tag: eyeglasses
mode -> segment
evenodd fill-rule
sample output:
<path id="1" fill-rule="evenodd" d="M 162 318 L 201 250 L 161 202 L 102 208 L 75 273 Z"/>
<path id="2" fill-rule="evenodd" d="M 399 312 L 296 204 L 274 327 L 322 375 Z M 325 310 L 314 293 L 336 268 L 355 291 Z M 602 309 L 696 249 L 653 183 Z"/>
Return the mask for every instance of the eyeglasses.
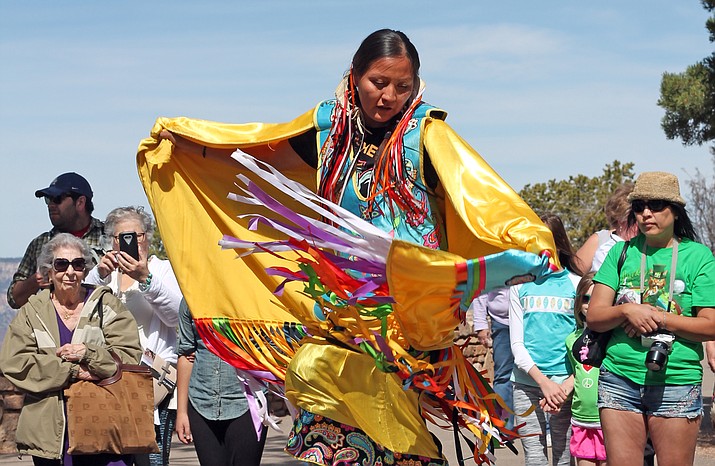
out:
<path id="1" fill-rule="evenodd" d="M 51 197 L 49 196 L 44 196 L 45 203 L 48 205 L 53 204 L 60 205 L 67 197 L 71 197 L 71 194 L 67 193 L 59 195 Z"/>
<path id="2" fill-rule="evenodd" d="M 640 214 L 647 208 L 653 213 L 662 211 L 670 205 L 669 201 L 661 200 L 633 200 L 631 204 L 632 212 Z"/>
<path id="3" fill-rule="evenodd" d="M 83 258 L 78 258 L 71 260 L 71 261 L 65 258 L 56 258 L 53 262 L 53 269 L 57 272 L 63 272 L 67 271 L 68 267 L 71 265 L 75 272 L 83 272 L 86 268 L 86 260 Z"/>
<path id="4" fill-rule="evenodd" d="M 136 233 L 137 241 L 141 242 L 142 241 L 143 241 L 146 235 L 145 231 L 140 233 L 138 232 Z M 120 237 L 119 235 L 115 235 L 111 237 L 115 240 L 113 241 L 119 242 Z M 127 232 L 122 232 L 125 233 L 129 233 Z"/>
<path id="5" fill-rule="evenodd" d="M 590 294 L 584 294 L 582 297 L 582 303 L 584 303 L 586 304 L 590 302 L 591 296 Z"/>

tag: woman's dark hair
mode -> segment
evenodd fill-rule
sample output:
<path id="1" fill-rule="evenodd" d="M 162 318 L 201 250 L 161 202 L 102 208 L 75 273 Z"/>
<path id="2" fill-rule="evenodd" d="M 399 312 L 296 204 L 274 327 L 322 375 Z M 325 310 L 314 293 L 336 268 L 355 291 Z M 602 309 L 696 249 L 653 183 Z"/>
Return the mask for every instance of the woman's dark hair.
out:
<path id="1" fill-rule="evenodd" d="M 362 42 L 354 54 L 350 70 L 345 74 L 336 94 L 336 102 L 341 111 L 335 111 L 330 131 L 320 150 L 322 160 L 323 170 L 318 189 L 319 195 L 338 204 L 339 192 L 346 181 L 348 154 L 354 142 L 353 134 L 364 131 L 364 126 L 357 83 L 377 60 L 385 58 L 406 58 L 411 63 L 413 83 L 412 94 L 390 123 L 395 127 L 376 158 L 374 171 L 376 175 L 368 196 L 368 209 L 364 214 L 369 216 L 379 195 L 386 195 L 389 199 L 390 210 L 395 208 L 409 212 L 406 216 L 408 222 L 415 223 L 420 215 L 413 215 L 414 212 L 423 212 L 426 207 L 426 199 L 415 195 L 412 189 L 413 181 L 406 178 L 410 175 L 403 168 L 403 139 L 416 109 L 421 103 L 419 72 L 420 62 L 418 52 L 407 36 L 402 32 L 389 29 L 381 29 L 370 34 Z"/>
<path id="2" fill-rule="evenodd" d="M 559 262 L 573 274 L 581 275 L 580 270 L 576 263 L 576 256 L 561 219 L 558 215 L 551 213 L 545 213 L 539 217 L 551 231 L 556 245 Z"/>
<path id="3" fill-rule="evenodd" d="M 358 79 L 365 74 L 373 62 L 382 58 L 391 57 L 407 57 L 412 65 L 415 90 L 419 88 L 419 74 L 420 62 L 418 53 L 415 47 L 404 33 L 399 31 L 388 29 L 382 29 L 372 33 L 364 39 L 354 55 L 352 61 L 352 68 L 355 78 Z"/>
<path id="4" fill-rule="evenodd" d="M 669 205 L 675 218 L 674 225 L 674 235 L 680 238 L 687 238 L 693 241 L 698 241 L 698 236 L 695 230 L 684 206 L 676 203 L 669 203 Z M 630 227 L 637 224 L 635 213 L 631 210 L 628 217 L 628 226 Z"/>

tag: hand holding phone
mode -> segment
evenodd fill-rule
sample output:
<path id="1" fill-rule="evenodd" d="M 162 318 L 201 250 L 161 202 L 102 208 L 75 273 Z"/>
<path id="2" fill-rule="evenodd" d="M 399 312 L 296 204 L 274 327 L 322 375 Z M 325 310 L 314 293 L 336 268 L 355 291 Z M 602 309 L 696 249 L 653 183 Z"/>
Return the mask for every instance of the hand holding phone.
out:
<path id="1" fill-rule="evenodd" d="M 133 258 L 138 261 L 139 257 L 138 245 L 137 234 L 134 232 L 122 232 L 118 234 L 119 241 L 120 251 L 124 252 L 128 254 Z"/>

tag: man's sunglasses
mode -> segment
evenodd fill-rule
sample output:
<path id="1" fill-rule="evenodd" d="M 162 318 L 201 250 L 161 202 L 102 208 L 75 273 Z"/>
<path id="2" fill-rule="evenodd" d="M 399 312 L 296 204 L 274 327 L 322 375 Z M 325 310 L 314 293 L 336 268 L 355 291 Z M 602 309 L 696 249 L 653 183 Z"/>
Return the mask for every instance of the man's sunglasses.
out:
<path id="1" fill-rule="evenodd" d="M 70 261 L 70 260 L 63 258 L 56 258 L 53 262 L 53 269 L 57 272 L 63 272 L 67 271 L 68 267 L 71 265 L 75 272 L 83 272 L 86 268 L 86 260 L 83 258 L 77 258 Z"/>
<path id="2" fill-rule="evenodd" d="M 71 197 L 74 199 L 74 195 L 67 193 L 52 197 L 48 196 L 44 196 L 44 199 L 47 205 L 53 204 L 58 205 L 62 203 L 67 197 Z"/>
<path id="3" fill-rule="evenodd" d="M 632 200 L 631 207 L 633 212 L 639 214 L 643 212 L 647 208 L 653 213 L 662 211 L 667 208 L 671 204 L 667 201 L 663 200 Z"/>

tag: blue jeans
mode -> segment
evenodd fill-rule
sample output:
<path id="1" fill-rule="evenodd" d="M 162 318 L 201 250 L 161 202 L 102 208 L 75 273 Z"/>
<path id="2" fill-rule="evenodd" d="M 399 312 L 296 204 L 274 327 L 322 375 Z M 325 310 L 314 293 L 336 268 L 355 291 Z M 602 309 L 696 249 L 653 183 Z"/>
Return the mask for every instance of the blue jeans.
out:
<path id="1" fill-rule="evenodd" d="M 514 360 L 510 344 L 509 327 L 498 322 L 492 319 L 491 324 L 491 334 L 493 349 L 494 373 L 493 387 L 495 392 L 502 398 L 509 407 L 513 409 L 513 394 L 512 383 L 510 379 L 513 370 Z M 510 429 L 513 427 L 513 415 L 506 415 L 502 417 L 508 417 L 506 427 Z"/>

